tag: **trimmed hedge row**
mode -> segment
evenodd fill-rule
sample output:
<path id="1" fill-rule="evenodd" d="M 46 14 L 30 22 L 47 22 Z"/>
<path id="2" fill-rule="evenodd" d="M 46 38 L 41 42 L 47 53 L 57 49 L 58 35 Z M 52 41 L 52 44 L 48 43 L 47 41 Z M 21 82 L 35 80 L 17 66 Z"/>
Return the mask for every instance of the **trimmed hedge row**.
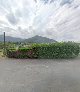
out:
<path id="1" fill-rule="evenodd" d="M 78 44 L 77 43 L 69 42 L 66 43 L 65 41 L 64 43 L 60 43 L 46 44 L 34 44 L 27 48 L 21 48 L 17 50 L 7 50 L 7 56 L 11 58 L 33 58 L 46 59 L 61 58 L 73 58 L 77 56 L 78 56 L 79 52 L 79 48 L 80 49 Z"/>
<path id="2" fill-rule="evenodd" d="M 77 44 L 73 43 L 54 43 L 56 44 L 43 45 L 37 46 L 36 50 L 37 48 L 38 58 L 43 58 L 41 59 L 48 58 L 46 59 L 50 58 L 48 59 L 57 58 L 72 58 L 78 56 L 79 52 L 79 46 Z"/>
<path id="3" fill-rule="evenodd" d="M 19 48 L 18 50 L 14 50 L 8 49 L 6 51 L 6 56 L 10 58 L 33 58 L 33 52 L 31 48 Z"/>

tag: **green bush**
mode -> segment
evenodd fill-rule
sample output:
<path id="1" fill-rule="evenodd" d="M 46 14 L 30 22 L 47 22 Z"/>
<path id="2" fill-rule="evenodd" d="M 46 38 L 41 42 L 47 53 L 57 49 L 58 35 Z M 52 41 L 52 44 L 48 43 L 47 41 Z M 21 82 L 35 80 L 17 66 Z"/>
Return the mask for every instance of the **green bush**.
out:
<path id="1" fill-rule="evenodd" d="M 42 59 L 46 58 L 47 59 L 60 58 L 72 58 L 78 56 L 79 52 L 79 45 L 75 43 L 71 42 L 67 42 L 67 44 L 65 41 L 64 43 L 60 43 L 46 44 L 34 44 L 32 47 L 36 50 L 36 54 L 38 58 L 42 58 Z"/>
<path id="2" fill-rule="evenodd" d="M 19 48 L 18 50 L 12 49 L 7 49 L 6 52 L 7 57 L 12 58 L 36 58 L 33 56 L 35 56 L 32 48 Z"/>
<path id="3" fill-rule="evenodd" d="M 46 59 L 61 58 L 73 58 L 77 56 L 78 56 L 80 48 L 78 44 L 77 43 L 69 42 L 65 43 L 67 42 L 62 42 L 64 43 L 60 43 L 46 44 L 33 44 L 29 47 L 25 48 L 19 48 L 18 50 L 12 49 L 13 50 L 9 49 L 11 50 L 7 50 L 7 56 L 13 58 L 33 58 Z"/>

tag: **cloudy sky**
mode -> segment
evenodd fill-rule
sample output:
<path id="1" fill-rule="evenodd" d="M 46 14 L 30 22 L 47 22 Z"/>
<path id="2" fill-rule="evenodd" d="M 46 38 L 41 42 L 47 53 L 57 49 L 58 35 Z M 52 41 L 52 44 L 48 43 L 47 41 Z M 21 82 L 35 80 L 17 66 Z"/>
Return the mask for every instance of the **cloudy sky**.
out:
<path id="1" fill-rule="evenodd" d="M 6 35 L 15 37 L 28 38 L 36 35 L 40 35 L 40 36 L 52 38 L 59 41 L 80 41 L 80 0 L 0 0 L 0 34 L 3 34 L 4 30 L 6 33 Z"/>

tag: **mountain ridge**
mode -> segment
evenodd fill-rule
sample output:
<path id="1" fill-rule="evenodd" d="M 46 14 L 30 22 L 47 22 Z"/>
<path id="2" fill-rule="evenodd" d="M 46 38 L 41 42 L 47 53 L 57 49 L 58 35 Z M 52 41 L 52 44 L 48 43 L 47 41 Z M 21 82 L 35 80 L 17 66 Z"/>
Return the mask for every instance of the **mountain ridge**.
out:
<path id="1" fill-rule="evenodd" d="M 57 42 L 57 41 L 53 39 L 49 39 L 49 38 L 36 35 L 37 36 L 34 36 L 30 38 L 24 40 L 24 42 L 35 43 L 48 43 Z"/>
<path id="2" fill-rule="evenodd" d="M 16 42 L 29 43 L 48 43 L 57 42 L 57 41 L 53 39 L 49 39 L 49 38 L 36 35 L 37 36 L 30 37 L 32 38 L 24 39 L 15 37 L 7 36 L 5 37 L 7 42 Z M 4 36 L 2 35 L 0 35 L 0 41 L 3 42 L 4 40 Z"/>
<path id="3" fill-rule="evenodd" d="M 23 41 L 23 39 L 15 37 L 10 36 L 6 36 L 5 39 L 6 42 L 18 42 Z M 3 42 L 4 40 L 4 36 L 2 35 L 0 35 L 0 41 Z"/>

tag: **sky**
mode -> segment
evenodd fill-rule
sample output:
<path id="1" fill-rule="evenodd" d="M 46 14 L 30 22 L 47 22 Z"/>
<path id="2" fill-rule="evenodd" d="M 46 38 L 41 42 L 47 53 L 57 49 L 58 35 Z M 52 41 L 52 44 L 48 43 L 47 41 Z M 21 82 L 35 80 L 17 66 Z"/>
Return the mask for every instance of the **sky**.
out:
<path id="1" fill-rule="evenodd" d="M 46 37 L 57 40 L 58 41 L 79 41 L 80 43 L 80 0 L 0 0 L 0 35 L 3 34 L 4 30 L 6 33 L 6 35 L 16 37 L 25 38 L 29 38 L 34 36 L 37 35 L 41 36 Z"/>

